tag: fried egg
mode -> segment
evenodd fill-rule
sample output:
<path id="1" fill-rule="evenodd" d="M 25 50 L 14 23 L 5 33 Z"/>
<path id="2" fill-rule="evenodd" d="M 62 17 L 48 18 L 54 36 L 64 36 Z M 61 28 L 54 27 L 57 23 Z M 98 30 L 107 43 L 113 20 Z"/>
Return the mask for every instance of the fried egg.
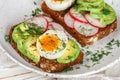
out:
<path id="1" fill-rule="evenodd" d="M 75 0 L 44 0 L 47 6 L 51 9 L 56 11 L 60 11 L 64 10 L 68 8 L 72 5 Z"/>
<path id="2" fill-rule="evenodd" d="M 47 31 L 42 35 L 38 38 L 37 42 L 37 46 L 36 44 L 38 50 L 42 57 L 44 57 L 48 59 L 55 59 L 63 55 L 65 50 L 66 50 L 66 46 L 68 43 L 68 38 L 64 32 L 63 31 L 49 30 Z"/>

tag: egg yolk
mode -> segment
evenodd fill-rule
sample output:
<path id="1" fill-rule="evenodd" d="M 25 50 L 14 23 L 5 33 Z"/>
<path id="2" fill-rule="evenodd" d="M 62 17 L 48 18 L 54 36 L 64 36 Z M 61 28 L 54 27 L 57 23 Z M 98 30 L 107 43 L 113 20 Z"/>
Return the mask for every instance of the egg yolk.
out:
<path id="1" fill-rule="evenodd" d="M 52 34 L 47 34 L 43 36 L 41 36 L 43 37 L 39 40 L 41 44 L 42 49 L 46 50 L 44 51 L 48 51 L 52 52 L 58 48 L 59 44 L 59 40 L 57 36 Z"/>
<path id="2" fill-rule="evenodd" d="M 67 0 L 52 0 L 55 2 L 62 2 Z"/>

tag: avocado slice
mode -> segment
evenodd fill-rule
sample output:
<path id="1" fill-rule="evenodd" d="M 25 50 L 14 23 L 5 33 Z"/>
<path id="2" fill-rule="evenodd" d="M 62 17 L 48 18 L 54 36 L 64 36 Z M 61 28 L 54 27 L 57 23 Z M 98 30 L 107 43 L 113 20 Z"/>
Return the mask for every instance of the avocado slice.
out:
<path id="1" fill-rule="evenodd" d="M 104 4 L 103 6 L 103 4 L 98 6 L 93 5 L 91 6 L 87 5 L 89 6 L 87 6 L 83 4 L 81 5 L 77 5 L 76 9 L 79 11 L 89 11 L 98 12 L 103 9 Z"/>
<path id="2" fill-rule="evenodd" d="M 104 10 L 101 12 L 104 14 L 102 19 L 101 20 L 101 21 L 103 25 L 107 25 L 113 23 L 116 19 L 116 13 L 112 7 L 110 5 L 106 4 Z"/>
<path id="3" fill-rule="evenodd" d="M 77 4 L 90 5 L 88 6 L 93 5 L 99 5 L 104 4 L 104 0 L 77 0 Z"/>
<path id="4" fill-rule="evenodd" d="M 78 57 L 80 53 L 80 49 L 78 45 L 74 40 L 70 39 L 68 41 L 68 46 L 67 44 L 66 50 L 62 56 L 58 58 L 57 57 L 57 62 L 62 63 L 68 63 L 73 61 Z"/>
<path id="5" fill-rule="evenodd" d="M 105 4 L 105 5 L 103 9 L 99 12 L 90 12 L 90 14 L 92 17 L 100 19 L 100 20 L 103 25 L 107 25 L 113 23 L 116 19 L 116 14 L 114 10 L 111 6 L 106 3 Z"/>
<path id="6" fill-rule="evenodd" d="M 87 2 L 92 3 L 90 2 L 95 2 L 104 1 L 102 0 L 98 0 L 100 1 L 96 0 L 78 0 L 76 1 L 83 2 Z"/>
<path id="7" fill-rule="evenodd" d="M 39 37 L 35 36 L 31 36 L 29 37 L 24 41 L 23 48 L 25 49 L 25 53 L 23 53 L 26 57 L 27 55 L 27 57 L 35 62 L 39 62 L 40 60 L 40 54 L 37 49 L 36 44 L 37 38 Z M 23 50 L 23 52 L 24 52 L 24 51 Z"/>
<path id="8" fill-rule="evenodd" d="M 14 29 L 12 33 L 12 39 L 15 40 L 13 41 L 17 43 L 18 40 L 21 40 L 21 33 L 19 27 L 23 25 L 24 24 L 21 24 L 16 27 Z"/>
<path id="9" fill-rule="evenodd" d="M 92 12 L 90 11 L 94 12 L 98 12 L 102 9 L 103 9 L 104 4 L 104 0 L 94 1 L 96 0 L 92 1 L 80 0 L 77 0 L 78 8 L 77 10 L 79 11 L 83 10 L 84 11 L 88 11 Z"/>
<path id="10" fill-rule="evenodd" d="M 25 33 L 24 34 L 25 30 L 29 29 L 27 25 L 25 24 L 27 23 L 22 23 L 17 26 L 15 28 L 12 33 L 12 37 L 15 43 L 16 42 L 17 44 L 18 41 L 24 38 L 27 38 L 26 34 L 27 35 L 29 35 Z"/>
<path id="11" fill-rule="evenodd" d="M 30 59 L 34 62 L 39 62 L 40 58 L 40 55 L 38 51 L 37 50 L 36 45 L 36 41 L 40 34 L 41 35 L 43 33 L 43 29 L 41 27 L 34 25 L 30 23 L 28 23 L 24 22 L 20 24 L 15 27 L 12 33 L 12 38 L 17 45 L 18 50 L 24 55 Z"/>
<path id="12" fill-rule="evenodd" d="M 25 41 L 26 40 L 22 39 L 18 41 L 17 42 L 17 47 L 20 52 L 24 54 L 27 53 L 25 51 L 25 47 L 24 49 L 23 45 Z"/>
<path id="13" fill-rule="evenodd" d="M 24 32 L 29 29 L 28 25 L 26 23 L 22 23 L 21 25 L 20 23 L 20 29 L 23 33 Z"/>

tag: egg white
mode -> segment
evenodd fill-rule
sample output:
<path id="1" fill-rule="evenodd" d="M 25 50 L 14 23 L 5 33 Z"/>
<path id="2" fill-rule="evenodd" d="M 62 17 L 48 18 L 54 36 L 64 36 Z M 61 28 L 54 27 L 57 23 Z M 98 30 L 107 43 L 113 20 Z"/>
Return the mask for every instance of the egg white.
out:
<path id="1" fill-rule="evenodd" d="M 51 9 L 56 11 L 60 11 L 64 10 L 68 8 L 72 5 L 75 0 L 66 0 L 62 2 L 55 2 L 52 0 L 44 0 L 47 6 Z"/>
<path id="2" fill-rule="evenodd" d="M 41 45 L 39 41 L 42 37 L 43 36 L 49 33 L 50 34 L 54 34 L 58 36 L 59 40 L 64 42 L 66 45 L 67 47 L 68 41 L 68 36 L 66 36 L 66 34 L 62 31 L 49 30 L 47 31 L 42 35 L 38 38 L 37 43 L 36 45 L 39 52 L 41 56 L 46 58 L 49 59 L 56 59 L 63 55 L 65 50 L 66 50 L 66 46 L 65 48 L 61 48 L 63 49 L 59 51 L 59 49 L 56 50 L 52 52 L 50 52 L 42 50 L 42 49 Z M 61 47 L 61 43 L 60 46 L 58 47 Z"/>

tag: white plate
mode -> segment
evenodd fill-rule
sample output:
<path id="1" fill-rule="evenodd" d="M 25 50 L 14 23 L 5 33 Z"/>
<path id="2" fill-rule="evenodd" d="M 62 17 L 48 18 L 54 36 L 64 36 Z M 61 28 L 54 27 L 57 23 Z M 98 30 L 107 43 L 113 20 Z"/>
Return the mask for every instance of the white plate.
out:
<path id="1" fill-rule="evenodd" d="M 96 64 L 95 66 L 88 68 L 87 68 L 84 66 L 79 64 L 73 67 L 75 68 L 79 66 L 81 68 L 79 69 L 73 69 L 72 71 L 59 73 L 50 73 L 44 72 L 40 69 L 34 66 L 33 66 L 27 62 L 17 54 L 17 52 L 12 48 L 10 44 L 5 41 L 4 36 L 9 33 L 10 26 L 12 26 L 23 21 L 24 19 L 24 15 L 30 15 L 32 10 L 34 10 L 36 6 L 33 4 L 33 0 L 0 0 L 0 42 L 3 47 L 8 53 L 7 55 L 14 61 L 25 68 L 38 73 L 42 75 L 46 75 L 46 76 L 64 78 L 76 77 L 80 77 L 87 76 L 92 74 L 97 73 L 106 69 L 118 62 L 120 59 L 120 52 L 119 54 L 120 48 L 115 47 L 110 55 L 106 56 L 103 57 L 99 64 Z M 94 51 L 95 50 L 99 50 L 105 46 L 106 44 L 107 43 L 113 39 L 113 38 L 117 40 L 117 39 L 120 40 L 120 27 L 119 29 L 120 23 L 120 5 L 118 5 L 119 1 L 120 0 L 106 0 L 106 2 L 110 4 L 115 10 L 117 14 L 118 22 L 118 29 L 114 32 L 105 38 L 101 40 L 96 42 L 94 45 L 90 46 L 90 49 Z M 40 4 L 41 0 L 36 0 L 39 6 Z M 86 60 L 86 57 L 85 58 Z"/>

